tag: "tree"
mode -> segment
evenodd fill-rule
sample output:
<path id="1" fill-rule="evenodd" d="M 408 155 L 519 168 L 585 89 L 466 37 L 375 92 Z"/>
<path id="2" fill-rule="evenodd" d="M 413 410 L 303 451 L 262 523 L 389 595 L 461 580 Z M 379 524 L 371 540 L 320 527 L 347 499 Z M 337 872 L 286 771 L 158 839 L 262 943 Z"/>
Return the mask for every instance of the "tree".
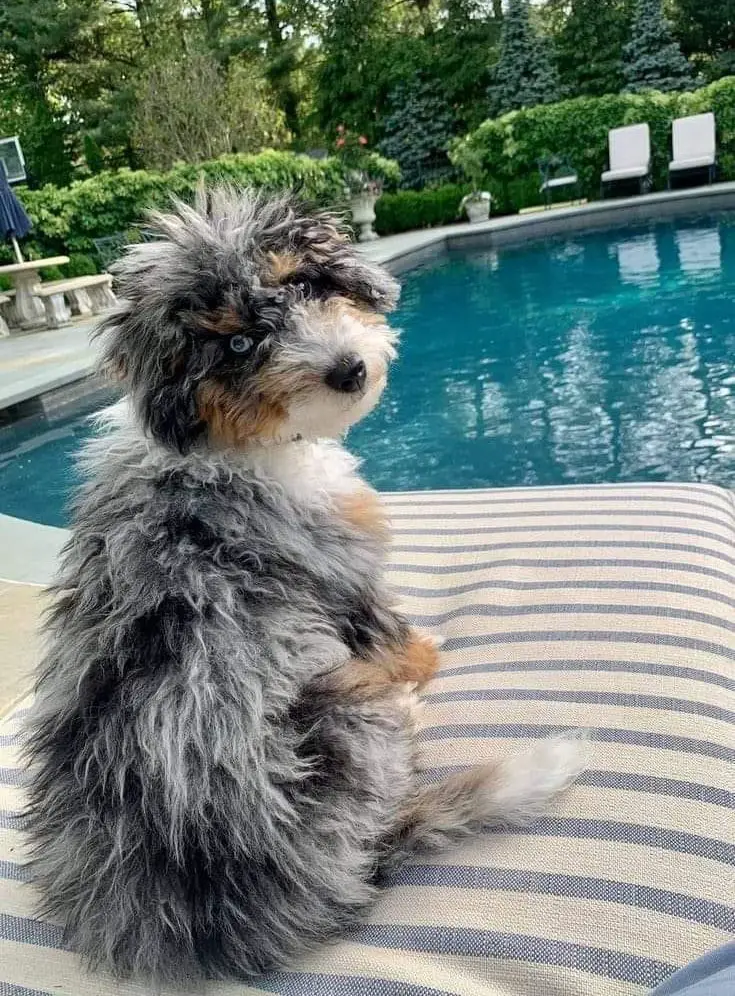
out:
<path id="1" fill-rule="evenodd" d="M 500 57 L 494 73 L 494 81 L 488 92 L 492 114 L 498 116 L 511 110 L 559 100 L 560 95 L 558 74 L 551 58 L 548 41 L 537 33 L 531 23 L 529 11 L 529 0 L 510 0 L 503 22 L 500 46 Z"/>
<path id="2" fill-rule="evenodd" d="M 674 38 L 669 24 L 663 14 L 661 0 L 636 0 L 631 32 L 631 40 L 624 48 L 624 74 L 626 82 L 625 89 L 630 92 L 650 90 L 674 91 L 687 89 L 692 86 L 692 68 Z"/>
<path id="3" fill-rule="evenodd" d="M 557 62 L 563 88 L 572 95 L 600 96 L 604 94 L 621 92 L 625 82 L 622 65 L 623 49 L 629 30 L 631 13 L 629 0 L 571 0 L 571 6 L 556 37 Z"/>
<path id="4" fill-rule="evenodd" d="M 3 0 L 0 11 L 0 126 L 6 134 L 19 134 L 33 178 L 38 182 L 68 182 L 73 173 L 74 135 L 78 125 L 75 106 L 67 107 L 58 85 L 59 69 L 82 61 L 90 50 L 92 37 L 105 16 L 101 0 L 70 0 L 62 5 L 53 0 Z"/>
<path id="5" fill-rule="evenodd" d="M 373 143 L 386 136 L 385 115 L 391 112 L 391 96 L 398 87 L 419 79 L 432 85 L 442 98 L 444 106 L 456 120 L 458 129 L 468 130 L 478 125 L 485 115 L 484 101 L 499 36 L 499 23 L 490 13 L 485 0 L 446 0 L 429 4 L 421 0 L 329 0 L 329 14 L 322 40 L 321 61 L 316 83 L 316 99 L 319 124 L 327 132 L 341 122 L 369 136 Z"/>
<path id="6" fill-rule="evenodd" d="M 712 57 L 719 55 L 723 51 L 735 49 L 735 0 L 676 0 L 672 10 L 672 20 L 683 50 L 688 55 L 702 53 Z"/>
<path id="7" fill-rule="evenodd" d="M 208 52 L 194 50 L 173 59 L 170 52 L 153 62 L 143 76 L 134 119 L 134 138 L 142 158 L 148 166 L 164 170 L 169 169 L 178 161 L 194 163 L 216 158 L 229 152 L 256 152 L 267 146 L 282 144 L 287 134 L 281 113 L 268 93 L 263 78 L 241 63 L 231 62 L 225 71 Z"/>
<path id="8" fill-rule="evenodd" d="M 417 79 L 400 85 L 390 94 L 388 112 L 383 122 L 385 136 L 379 144 L 380 153 L 398 162 L 401 170 L 401 187 L 418 189 L 426 185 L 454 179 L 455 171 L 447 156 L 447 145 L 455 130 L 455 122 L 451 111 L 441 90 L 433 83 Z"/>
<path id="9" fill-rule="evenodd" d="M 671 12 L 675 31 L 685 55 L 692 58 L 708 80 L 713 80 L 725 75 L 735 74 L 735 0 L 676 0 Z"/>

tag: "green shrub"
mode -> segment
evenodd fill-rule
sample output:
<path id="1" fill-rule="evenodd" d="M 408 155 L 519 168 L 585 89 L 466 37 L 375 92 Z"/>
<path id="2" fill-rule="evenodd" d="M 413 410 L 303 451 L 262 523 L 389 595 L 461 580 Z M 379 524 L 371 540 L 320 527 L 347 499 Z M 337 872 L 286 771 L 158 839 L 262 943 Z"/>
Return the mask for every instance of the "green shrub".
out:
<path id="1" fill-rule="evenodd" d="M 384 235 L 410 230 L 454 223 L 460 221 L 459 206 L 463 197 L 471 188 L 467 185 L 448 184 L 434 189 L 428 188 L 422 191 L 401 191 L 397 193 L 384 194 L 376 203 L 376 230 L 379 234 Z"/>
<path id="2" fill-rule="evenodd" d="M 67 276 L 59 266 L 50 266 L 41 269 L 39 272 L 42 282 L 49 282 L 63 280 Z"/>
<path id="3" fill-rule="evenodd" d="M 673 93 L 648 92 L 578 98 L 511 112 L 497 119 L 485 121 L 478 129 L 453 144 L 449 157 L 464 170 L 471 168 L 479 154 L 483 169 L 483 186 L 493 194 L 493 211 L 508 213 L 540 203 L 538 160 L 557 153 L 568 159 L 578 172 L 584 196 L 593 199 L 599 197 L 600 177 L 607 164 L 609 129 L 647 121 L 651 130 L 654 182 L 657 187 L 665 187 L 671 150 L 671 125 L 674 118 L 709 111 L 714 111 L 717 124 L 720 176 L 726 180 L 735 179 L 735 77 L 727 77 L 695 92 Z"/>
<path id="4" fill-rule="evenodd" d="M 94 251 L 94 239 L 132 230 L 140 225 L 147 208 L 167 206 L 172 195 L 186 199 L 190 198 L 201 178 L 270 190 L 294 189 L 307 199 L 323 205 L 339 205 L 343 198 L 341 166 L 335 159 L 316 160 L 286 152 L 267 151 L 256 155 L 229 155 L 196 165 L 182 164 L 167 172 L 121 170 L 99 174 L 62 188 L 48 185 L 38 190 L 19 189 L 18 193 L 34 225 L 33 242 L 27 247 L 33 256 L 55 254 L 60 252 L 89 254 Z"/>
<path id="5" fill-rule="evenodd" d="M 90 275 L 96 275 L 99 271 L 99 267 L 94 257 L 88 254 L 80 253 L 72 253 L 70 256 L 70 261 L 65 267 L 66 273 L 69 278 Z"/>

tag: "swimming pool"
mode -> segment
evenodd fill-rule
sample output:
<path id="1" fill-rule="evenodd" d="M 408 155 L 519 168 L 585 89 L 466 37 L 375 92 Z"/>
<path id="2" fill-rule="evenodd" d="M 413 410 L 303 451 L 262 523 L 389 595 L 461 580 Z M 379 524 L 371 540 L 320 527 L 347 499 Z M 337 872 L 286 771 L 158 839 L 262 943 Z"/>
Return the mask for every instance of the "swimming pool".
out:
<path id="1" fill-rule="evenodd" d="M 394 323 L 403 330 L 401 354 L 381 407 L 351 433 L 349 445 L 364 458 L 366 475 L 377 487 L 390 490 L 630 481 L 703 481 L 735 486 L 735 220 L 729 216 L 588 234 L 515 248 L 447 255 L 402 276 L 403 296 Z M 71 457 L 90 428 L 79 414 L 54 425 L 35 420 L 0 431 L 0 511 L 54 525 L 65 523 L 64 504 L 75 480 Z"/>

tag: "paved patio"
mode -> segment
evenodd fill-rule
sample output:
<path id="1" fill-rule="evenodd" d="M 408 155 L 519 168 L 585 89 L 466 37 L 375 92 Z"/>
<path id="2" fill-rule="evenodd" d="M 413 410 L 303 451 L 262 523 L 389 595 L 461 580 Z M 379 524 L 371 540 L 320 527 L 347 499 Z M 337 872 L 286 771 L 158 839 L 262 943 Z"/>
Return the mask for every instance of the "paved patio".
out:
<path id="1" fill-rule="evenodd" d="M 87 376 L 93 371 L 97 354 L 97 347 L 90 343 L 90 334 L 95 326 L 96 321 L 82 321 L 61 329 L 14 335 L 0 340 L 0 409 L 37 396 L 44 392 L 73 383 Z"/>

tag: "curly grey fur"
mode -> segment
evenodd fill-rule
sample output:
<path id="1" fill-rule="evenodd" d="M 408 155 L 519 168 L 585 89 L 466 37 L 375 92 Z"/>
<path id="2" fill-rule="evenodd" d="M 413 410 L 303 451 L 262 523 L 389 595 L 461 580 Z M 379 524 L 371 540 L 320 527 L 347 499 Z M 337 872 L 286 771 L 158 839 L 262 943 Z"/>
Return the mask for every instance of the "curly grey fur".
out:
<path id="1" fill-rule="evenodd" d="M 69 942 L 92 965 L 160 981 L 250 975 L 290 963 L 296 955 L 353 924 L 375 897 L 377 874 L 421 848 L 443 846 L 488 822 L 525 818 L 570 776 L 514 786 L 518 771 L 508 767 L 421 790 L 416 771 L 412 698 L 401 685 L 392 693 L 349 695 L 334 677 L 351 658 L 370 661 L 377 649 L 401 645 L 409 632 L 383 581 L 384 548 L 379 540 L 350 526 L 329 506 L 302 502 L 246 455 L 213 447 L 197 414 L 195 386 L 206 376 L 245 392 L 253 373 L 297 337 L 304 287 L 267 288 L 260 278 L 265 251 L 316 247 L 309 278 L 382 311 L 396 298 L 392 279 L 356 257 L 331 218 L 301 216 L 291 203 L 226 193 L 158 221 L 162 241 L 133 249 L 121 267 L 123 305 L 106 324 L 106 360 L 124 366 L 132 403 L 130 414 L 119 410 L 85 456 L 89 480 L 80 493 L 49 620 L 50 647 L 39 675 L 37 703 L 29 725 L 28 750 L 32 773 L 28 816 L 35 880 L 44 892 L 44 912 L 64 918 Z M 218 342 L 197 340 L 201 317 L 225 303 L 234 306 L 257 343 L 255 355 L 235 364 Z"/>

